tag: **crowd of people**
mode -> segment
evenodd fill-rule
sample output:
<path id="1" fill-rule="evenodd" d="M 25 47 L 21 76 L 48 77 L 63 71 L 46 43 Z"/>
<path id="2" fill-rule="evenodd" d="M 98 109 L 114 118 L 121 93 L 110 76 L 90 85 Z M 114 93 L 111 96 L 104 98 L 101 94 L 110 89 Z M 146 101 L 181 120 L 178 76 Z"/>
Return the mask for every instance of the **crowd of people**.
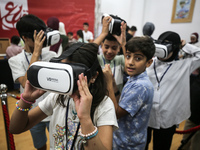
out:
<path id="1" fill-rule="evenodd" d="M 35 148 L 39 150 L 46 150 L 47 134 L 49 134 L 50 144 L 50 149 L 84 149 L 93 150 L 97 149 L 106 150 L 148 150 L 151 139 L 153 136 L 153 150 L 170 150 L 172 139 L 178 125 L 186 119 L 185 130 L 199 125 L 200 121 L 199 116 L 200 105 L 198 98 L 200 91 L 199 77 L 200 59 L 200 45 L 198 40 L 199 36 L 197 32 L 190 34 L 191 41 L 187 43 L 176 32 L 168 31 L 161 33 L 157 40 L 151 36 L 155 29 L 155 25 L 151 22 L 146 22 L 143 27 L 143 36 L 135 36 L 137 28 L 134 26 L 129 27 L 125 21 L 121 19 L 120 35 L 112 34 L 109 27 L 114 15 L 104 17 L 102 20 L 102 31 L 100 35 L 94 39 L 93 34 L 89 29 L 89 23 L 83 22 L 83 28 L 74 33 L 70 31 L 65 32 L 65 24 L 56 17 L 49 17 L 46 23 L 35 15 L 28 14 L 24 16 L 17 22 L 16 26 L 19 36 L 13 36 L 11 40 L 12 45 L 6 50 L 9 65 L 11 69 L 14 82 L 20 83 L 20 99 L 16 104 L 16 108 L 12 115 L 10 125 L 10 133 L 17 134 L 30 130 Z M 42 61 L 50 62 L 53 58 L 63 58 L 58 63 L 73 65 L 83 64 L 87 69 L 82 73 L 76 76 L 75 85 L 78 88 L 70 95 L 46 91 L 33 87 L 27 78 L 27 71 L 33 62 Z M 48 28 L 59 31 L 60 39 L 56 44 L 44 47 L 47 37 L 44 35 Z M 186 145 L 185 149 L 192 150 L 200 149 L 200 131 L 198 131 Z M 162 45 L 166 47 L 167 56 L 163 57 L 156 55 L 157 48 L 156 44 Z M 24 43 L 24 47 L 18 46 L 21 38 Z M 47 127 L 49 133 L 45 133 Z M 189 136 L 184 136 L 184 140 Z"/>

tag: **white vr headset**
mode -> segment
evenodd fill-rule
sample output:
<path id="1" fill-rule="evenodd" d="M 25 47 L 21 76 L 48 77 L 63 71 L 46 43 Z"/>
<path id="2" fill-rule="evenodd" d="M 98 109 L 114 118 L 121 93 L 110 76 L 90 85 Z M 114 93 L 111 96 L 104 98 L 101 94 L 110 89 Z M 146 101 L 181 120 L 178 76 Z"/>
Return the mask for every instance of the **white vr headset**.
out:
<path id="1" fill-rule="evenodd" d="M 160 58 L 164 58 L 164 59 L 168 57 L 168 56 L 173 50 L 173 45 L 171 41 L 166 40 L 168 37 L 169 35 L 170 37 L 171 33 L 168 33 L 164 35 L 159 37 L 158 40 L 156 40 L 154 41 L 155 47 L 156 48 L 154 56 L 156 56 Z"/>
<path id="2" fill-rule="evenodd" d="M 48 46 L 53 45 L 59 42 L 60 38 L 60 34 L 58 30 L 52 30 L 50 31 L 46 31 L 44 34 L 45 37 L 46 35 L 46 38 L 43 44 L 43 47 L 47 47 Z"/>
<path id="3" fill-rule="evenodd" d="M 164 44 L 155 44 L 157 43 L 154 44 L 156 49 L 155 52 L 154 56 L 156 56 L 160 58 L 167 58 L 170 52 L 172 52 L 172 44 L 168 43 Z"/>
<path id="4" fill-rule="evenodd" d="M 60 40 L 60 32 L 58 30 L 54 30 L 50 28 L 43 25 L 44 24 L 39 24 L 36 22 L 37 25 L 41 27 L 41 28 L 44 32 L 43 38 L 45 36 L 46 36 L 45 40 L 43 44 L 43 47 L 45 47 L 53 45 L 59 42 Z M 33 33 L 33 32 L 22 32 L 21 35 L 22 37 L 23 35 L 29 37 L 30 39 L 31 37 L 34 42 Z M 39 29 L 37 32 L 37 35 L 40 31 Z"/>
<path id="5" fill-rule="evenodd" d="M 60 61 L 68 56 L 69 56 L 77 49 L 84 44 L 78 43 L 73 46 L 67 50 L 60 56 L 57 58 L 52 58 L 50 61 L 52 62 L 36 62 L 32 64 L 31 65 L 28 70 L 27 75 L 28 79 L 32 86 L 36 87 L 34 88 L 42 89 L 42 90 L 54 92 L 62 94 L 69 95 L 73 94 L 78 88 L 77 85 L 78 75 L 82 73 L 87 76 L 88 82 L 94 74 L 94 73 L 99 66 L 98 60 L 95 61 L 91 68 L 89 68 L 83 64 L 77 63 L 61 63 Z"/>

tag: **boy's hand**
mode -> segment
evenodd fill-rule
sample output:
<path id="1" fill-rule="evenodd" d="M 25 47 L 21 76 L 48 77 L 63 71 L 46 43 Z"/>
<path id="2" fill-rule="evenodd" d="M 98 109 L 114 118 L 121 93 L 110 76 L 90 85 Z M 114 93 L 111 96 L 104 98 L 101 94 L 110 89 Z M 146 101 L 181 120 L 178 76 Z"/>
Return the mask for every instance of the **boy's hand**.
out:
<path id="1" fill-rule="evenodd" d="M 122 47 L 124 47 L 126 44 L 126 22 L 125 24 L 123 20 L 121 23 L 121 35 L 120 36 L 114 35 L 113 36 L 115 37 Z"/>
<path id="2" fill-rule="evenodd" d="M 100 35 L 95 39 L 93 43 L 95 43 L 99 45 L 101 44 L 101 43 L 108 34 L 109 30 L 109 25 L 112 19 L 110 16 L 107 16 L 103 18 L 102 25 L 102 31 Z"/>
<path id="3" fill-rule="evenodd" d="M 39 56 L 41 53 L 41 52 L 43 45 L 44 42 L 46 37 L 44 36 L 43 38 L 44 32 L 42 29 L 37 35 L 36 33 L 36 29 L 34 32 L 34 52 L 38 54 Z"/>
<path id="4" fill-rule="evenodd" d="M 105 16 L 107 17 L 104 17 L 102 23 L 103 21 L 102 26 L 102 33 L 107 34 L 108 34 L 109 30 L 109 25 L 112 19 L 113 18 L 109 16 Z"/>
<path id="5" fill-rule="evenodd" d="M 107 83 L 108 84 L 112 84 L 113 80 L 113 76 L 110 66 L 110 64 L 105 64 L 105 68 L 103 70 L 103 74 L 104 72 L 105 79 Z"/>

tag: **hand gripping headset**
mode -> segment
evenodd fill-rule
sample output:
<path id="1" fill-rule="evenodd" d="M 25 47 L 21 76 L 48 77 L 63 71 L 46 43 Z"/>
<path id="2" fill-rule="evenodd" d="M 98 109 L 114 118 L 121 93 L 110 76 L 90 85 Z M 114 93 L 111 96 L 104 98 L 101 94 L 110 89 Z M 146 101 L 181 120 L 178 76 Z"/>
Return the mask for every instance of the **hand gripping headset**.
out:
<path id="1" fill-rule="evenodd" d="M 35 22 L 40 28 L 41 26 L 41 30 L 45 31 L 44 32 L 43 38 L 45 36 L 46 36 L 45 40 L 43 44 L 43 47 L 45 47 L 53 45 L 59 42 L 60 40 L 60 32 L 58 30 L 54 30 L 50 28 L 45 26 L 45 25 L 41 23 L 42 24 Z M 33 34 L 32 32 L 22 32 L 21 35 L 24 35 L 30 38 L 32 38 L 33 42 L 34 41 Z M 38 30 L 37 33 L 38 34 L 40 30 Z M 30 19 L 31 23 L 33 20 Z"/>
<path id="2" fill-rule="evenodd" d="M 91 68 L 88 68 L 86 65 L 78 63 L 61 63 L 60 61 L 67 58 L 67 57 L 71 55 L 84 44 L 82 43 L 77 43 L 73 45 L 60 56 L 56 58 L 52 58 L 49 62 L 36 62 L 32 64 L 31 65 L 28 70 L 27 75 L 28 79 L 32 86 L 36 87 L 34 88 L 42 89 L 42 90 L 54 92 L 62 94 L 70 95 L 75 92 L 78 88 L 77 85 L 78 75 L 82 73 L 87 76 L 87 79 L 88 83 L 91 78 L 96 72 L 96 71 L 99 66 L 98 60 L 97 58 Z"/>
<path id="3" fill-rule="evenodd" d="M 120 34 L 121 36 L 121 23 L 123 20 L 125 24 L 126 22 L 126 21 L 118 17 L 113 15 L 103 14 L 102 19 L 107 16 L 111 16 L 112 18 L 112 19 L 109 25 L 109 30 L 110 34 L 114 34 L 119 36 Z"/>

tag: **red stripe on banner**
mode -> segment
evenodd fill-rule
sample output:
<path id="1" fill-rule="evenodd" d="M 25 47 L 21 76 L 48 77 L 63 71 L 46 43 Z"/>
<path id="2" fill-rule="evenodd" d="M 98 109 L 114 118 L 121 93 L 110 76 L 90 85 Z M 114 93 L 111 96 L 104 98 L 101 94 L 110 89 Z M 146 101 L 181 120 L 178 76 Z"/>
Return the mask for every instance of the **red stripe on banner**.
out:
<path id="1" fill-rule="evenodd" d="M 0 31 L 0 38 L 5 37 L 11 38 L 14 35 L 18 35 L 18 34 L 15 28 L 9 28 L 9 30 L 4 30 L 2 27 L 3 23 L 2 22 L 3 18 L 10 18 L 14 17 L 11 14 L 11 9 L 7 10 L 5 10 L 6 14 L 2 12 L 2 8 L 4 5 L 3 9 L 10 8 L 17 10 L 15 12 L 13 11 L 15 14 L 20 11 L 20 7 L 21 8 L 23 12 L 20 13 L 22 14 L 26 13 L 26 10 L 23 10 L 23 4 L 27 3 L 28 9 L 28 13 L 31 14 L 35 15 L 41 19 L 46 23 L 48 18 L 53 16 L 57 17 L 60 21 L 64 23 L 65 25 L 66 32 L 73 32 L 76 36 L 76 31 L 82 29 L 83 29 L 83 23 L 88 21 L 89 25 L 89 30 L 94 33 L 94 23 L 95 11 L 94 13 L 95 7 L 95 1 L 93 0 L 83 0 L 85 1 L 75 0 L 71 1 L 71 0 L 33 0 L 12 0 L 8 2 L 7 0 L 3 0 L 0 2 L 1 10 Z M 16 24 L 16 20 L 12 19 L 14 25 L 15 22 Z M 15 19 L 16 18 L 18 17 L 18 21 L 20 17 L 16 15 Z M 5 7 L 8 6 L 8 5 L 9 2 L 9 7 Z M 8 25 L 12 25 L 12 24 L 8 24 Z M 10 15 L 9 13 L 10 10 Z"/>

